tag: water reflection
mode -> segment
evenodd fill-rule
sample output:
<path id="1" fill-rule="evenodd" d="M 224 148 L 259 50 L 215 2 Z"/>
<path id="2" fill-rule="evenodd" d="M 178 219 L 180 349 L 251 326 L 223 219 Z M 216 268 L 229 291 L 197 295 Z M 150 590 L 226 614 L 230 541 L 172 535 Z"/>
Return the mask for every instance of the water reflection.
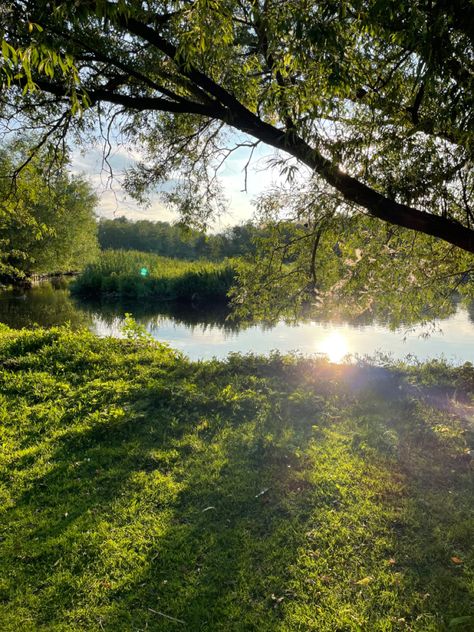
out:
<path id="1" fill-rule="evenodd" d="M 73 328 L 92 327 L 92 315 L 86 311 L 79 309 L 77 304 L 71 299 L 68 287 L 68 280 L 59 278 L 38 285 L 29 289 L 7 289 L 0 292 L 0 322 L 4 323 L 13 328 L 30 328 L 37 326 L 48 328 L 57 325 L 63 325 L 69 322 Z"/>
<path id="2" fill-rule="evenodd" d="M 227 310 L 221 306 L 215 306 L 211 309 L 198 309 L 183 305 L 166 303 L 81 301 L 71 297 L 65 282 L 57 281 L 43 284 L 32 289 L 19 291 L 7 290 L 0 293 L 0 321 L 16 328 L 38 326 L 47 327 L 69 323 L 72 328 L 86 327 L 100 335 L 120 336 L 125 313 L 128 312 L 157 339 L 167 342 L 194 359 L 226 356 L 230 352 L 244 352 L 267 353 L 274 349 L 282 352 L 299 351 L 307 354 L 324 352 L 332 362 L 340 362 L 347 353 L 363 355 L 380 352 L 398 357 L 414 354 L 421 359 L 444 356 L 457 362 L 474 360 L 474 304 L 467 310 L 453 303 L 453 314 L 448 318 L 437 320 L 434 328 L 416 326 L 409 329 L 403 328 L 393 331 L 378 320 L 350 323 L 341 319 L 329 318 L 295 323 L 240 323 L 229 319 Z M 422 337 L 428 330 L 430 334 L 426 340 Z"/>
<path id="3" fill-rule="evenodd" d="M 347 338 L 338 332 L 332 332 L 316 345 L 316 351 L 322 353 L 327 356 L 330 361 L 337 363 L 341 362 L 345 356 L 346 356 L 350 353 L 350 349 Z"/>
<path id="4" fill-rule="evenodd" d="M 131 313 L 137 322 L 144 325 L 149 329 L 157 329 L 170 319 L 176 323 L 193 329 L 197 327 L 202 328 L 217 327 L 225 331 L 237 331 L 242 327 L 236 322 L 228 319 L 229 311 L 226 307 L 220 304 L 212 306 L 206 309 L 191 306 L 187 304 L 154 301 L 122 301 L 106 302 L 98 300 L 86 299 L 80 300 L 74 297 L 76 308 L 91 315 L 91 317 L 97 320 L 101 328 L 111 327 L 115 329 L 120 328 L 125 313 Z"/>

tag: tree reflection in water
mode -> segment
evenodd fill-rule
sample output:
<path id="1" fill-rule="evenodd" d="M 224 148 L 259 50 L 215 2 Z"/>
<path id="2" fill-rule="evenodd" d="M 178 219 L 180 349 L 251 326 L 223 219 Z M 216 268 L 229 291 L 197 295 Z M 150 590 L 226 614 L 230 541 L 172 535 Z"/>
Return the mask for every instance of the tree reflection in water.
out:
<path id="1" fill-rule="evenodd" d="M 221 303 L 205 306 L 194 306 L 187 303 L 177 303 L 158 301 L 105 300 L 80 299 L 71 296 L 68 289 L 69 279 L 58 278 L 43 282 L 29 289 L 6 289 L 0 292 L 0 321 L 14 328 L 39 326 L 47 328 L 68 323 L 74 329 L 84 327 L 94 329 L 97 322 L 116 331 L 120 329 L 125 313 L 131 313 L 136 321 L 151 330 L 157 329 L 165 322 L 169 324 L 170 320 L 176 324 L 193 330 L 198 326 L 201 332 L 211 328 L 224 332 L 236 334 L 256 324 L 254 322 L 232 319 L 229 308 Z M 312 322 L 320 324 L 352 325 L 358 328 L 376 326 L 394 329 L 394 324 L 389 313 L 378 313 L 376 318 L 368 312 L 353 318 L 341 311 L 337 314 L 302 314 L 300 322 Z M 441 317 L 446 317 L 455 313 L 458 307 L 456 299 L 453 299 Z M 474 324 L 474 302 L 467 306 L 467 314 L 470 322 Z M 271 330 L 276 322 L 258 322 L 260 330 Z M 427 311 L 423 316 L 423 322 L 430 323 L 438 316 Z M 405 322 L 401 326 L 410 327 L 417 323 Z M 331 348 L 335 345 L 328 343 Z"/>

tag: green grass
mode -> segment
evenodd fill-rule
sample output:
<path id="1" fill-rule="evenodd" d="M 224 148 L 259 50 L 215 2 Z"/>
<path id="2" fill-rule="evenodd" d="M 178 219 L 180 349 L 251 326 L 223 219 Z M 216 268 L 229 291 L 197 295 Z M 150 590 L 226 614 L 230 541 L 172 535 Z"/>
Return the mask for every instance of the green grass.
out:
<path id="1" fill-rule="evenodd" d="M 472 428 L 457 414 L 435 409 L 433 384 L 443 382 L 443 394 L 456 392 L 468 409 L 474 393 L 474 370 L 468 365 L 454 370 L 438 364 L 408 369 L 340 368 L 324 361 L 274 355 L 267 358 L 232 356 L 225 362 L 192 363 L 166 347 L 149 342 L 130 326 L 130 340 L 98 339 L 91 334 L 60 329 L 0 333 L 0 421 L 2 449 L 0 464 L 0 630 L 7 631 L 251 631 L 466 631 L 474 629 L 474 491 L 467 447 L 472 447 Z"/>
<path id="2" fill-rule="evenodd" d="M 94 296 L 138 298 L 155 298 L 161 300 L 194 301 L 213 300 L 226 301 L 228 292 L 234 279 L 234 269 L 231 261 L 216 263 L 205 261 L 197 261 L 193 262 L 167 258 L 152 254 L 135 251 L 108 251 L 101 252 L 100 258 L 86 267 L 70 288 L 74 293 L 86 296 Z M 146 271 L 145 275 L 141 275 L 141 270 Z"/>

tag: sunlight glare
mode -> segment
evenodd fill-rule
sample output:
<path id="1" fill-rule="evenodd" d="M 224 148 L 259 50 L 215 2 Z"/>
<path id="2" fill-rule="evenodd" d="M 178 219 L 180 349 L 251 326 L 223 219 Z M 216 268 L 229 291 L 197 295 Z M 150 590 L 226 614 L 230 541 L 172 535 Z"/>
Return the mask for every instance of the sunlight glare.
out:
<path id="1" fill-rule="evenodd" d="M 318 346 L 318 351 L 326 355 L 331 362 L 339 363 L 349 352 L 349 349 L 347 341 L 345 337 L 339 333 L 333 332 L 323 339 Z"/>

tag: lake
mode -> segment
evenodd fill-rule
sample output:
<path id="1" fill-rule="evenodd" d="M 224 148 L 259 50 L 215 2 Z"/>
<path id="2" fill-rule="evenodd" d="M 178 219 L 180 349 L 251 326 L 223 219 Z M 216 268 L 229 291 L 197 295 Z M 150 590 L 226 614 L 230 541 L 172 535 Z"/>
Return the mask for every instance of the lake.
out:
<path id="1" fill-rule="evenodd" d="M 12 327 L 30 327 L 36 324 L 47 328 L 69 322 L 73 328 L 86 327 L 101 336 L 121 336 L 125 312 L 131 313 L 139 324 L 143 324 L 153 337 L 180 350 L 192 359 L 224 358 L 230 352 L 268 353 L 273 350 L 284 352 L 294 351 L 309 355 L 323 353 L 335 362 L 339 362 L 348 354 L 363 356 L 381 353 L 400 359 L 412 355 L 421 360 L 442 357 L 457 364 L 467 361 L 474 361 L 474 306 L 469 310 L 458 306 L 454 314 L 448 318 L 435 320 L 427 326 L 403 327 L 393 331 L 387 326 L 376 322 L 360 324 L 333 321 L 315 320 L 291 324 L 280 322 L 274 326 L 262 324 L 243 326 L 226 320 L 226 313 L 221 309 L 199 310 L 184 306 L 173 306 L 168 304 L 116 303 L 84 302 L 70 296 L 65 280 L 44 283 L 28 290 L 5 290 L 0 293 L 0 321 Z"/>

